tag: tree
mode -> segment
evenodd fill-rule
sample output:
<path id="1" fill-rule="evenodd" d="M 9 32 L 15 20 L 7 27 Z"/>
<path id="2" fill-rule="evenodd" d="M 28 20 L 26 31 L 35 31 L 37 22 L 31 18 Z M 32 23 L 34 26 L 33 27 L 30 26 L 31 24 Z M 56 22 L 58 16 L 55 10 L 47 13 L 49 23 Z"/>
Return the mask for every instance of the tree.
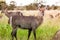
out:
<path id="1" fill-rule="evenodd" d="M 31 4 L 27 6 L 26 7 L 27 10 L 37 10 L 37 3 L 32 3 L 34 4 Z"/>
<path id="2" fill-rule="evenodd" d="M 11 0 L 10 5 L 8 8 L 10 10 L 15 10 L 13 9 L 17 6 L 15 6 L 15 3 L 16 2 L 12 1 Z"/>
<path id="3" fill-rule="evenodd" d="M 1 1 L 0 4 L 0 10 L 5 9 L 7 6 L 5 2 L 3 1 Z"/>
<path id="4" fill-rule="evenodd" d="M 54 10 L 58 9 L 57 8 L 57 6 L 53 5 L 50 7 Z"/>

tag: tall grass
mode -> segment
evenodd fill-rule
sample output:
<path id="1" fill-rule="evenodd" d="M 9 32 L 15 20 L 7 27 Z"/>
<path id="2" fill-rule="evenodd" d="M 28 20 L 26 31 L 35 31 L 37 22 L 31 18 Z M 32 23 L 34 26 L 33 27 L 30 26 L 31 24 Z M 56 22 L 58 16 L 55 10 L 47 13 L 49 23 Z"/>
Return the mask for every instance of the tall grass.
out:
<path id="1" fill-rule="evenodd" d="M 59 23 L 60 19 L 55 19 L 53 20 L 47 20 L 49 21 L 45 20 L 47 21 L 45 22 L 36 29 L 36 32 L 37 40 L 51 40 L 56 31 L 58 31 L 60 28 L 60 24 L 59 26 L 60 22 Z M 7 19 L 3 18 L 2 19 L 0 23 L 0 40 L 11 40 L 11 35 L 12 27 L 8 24 L 7 23 Z M 17 36 L 18 40 L 27 40 L 28 36 L 28 30 L 22 29 L 19 28 L 17 31 Z M 30 40 L 34 40 L 33 32 L 32 31 L 30 38 Z M 3 20 L 3 21 L 2 22 L 2 20 Z M 5 23 L 5 21 L 6 21 L 6 22 Z"/>

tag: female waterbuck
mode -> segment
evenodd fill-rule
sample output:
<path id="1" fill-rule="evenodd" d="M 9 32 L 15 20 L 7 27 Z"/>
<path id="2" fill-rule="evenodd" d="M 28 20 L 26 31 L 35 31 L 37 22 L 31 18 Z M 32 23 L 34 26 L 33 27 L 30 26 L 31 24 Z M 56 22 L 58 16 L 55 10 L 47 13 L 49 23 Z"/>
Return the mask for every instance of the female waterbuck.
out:
<path id="1" fill-rule="evenodd" d="M 44 10 L 42 11 L 42 10 L 40 10 L 41 12 L 39 16 L 35 17 L 34 16 L 23 16 L 23 14 L 21 14 L 22 13 L 16 12 L 17 14 L 16 15 L 7 15 L 8 13 L 7 11 L 5 11 L 5 14 L 9 17 L 9 19 L 11 19 L 10 21 L 11 21 L 11 25 L 12 25 L 12 32 L 11 32 L 11 35 L 12 35 L 12 40 L 14 39 L 14 36 L 16 39 L 17 40 L 17 37 L 16 34 L 17 34 L 17 28 L 27 29 L 28 30 L 28 39 L 27 40 L 29 40 L 30 35 L 32 30 L 34 35 L 34 38 L 36 40 L 36 30 L 38 26 L 41 25 L 43 21 L 43 16 L 44 16 Z M 40 9 L 42 8 L 43 10 L 44 6 L 42 6 Z M 19 13 L 20 15 L 18 15 Z M 9 17 L 9 16 L 11 16 Z M 11 18 L 10 18 L 11 17 Z"/>

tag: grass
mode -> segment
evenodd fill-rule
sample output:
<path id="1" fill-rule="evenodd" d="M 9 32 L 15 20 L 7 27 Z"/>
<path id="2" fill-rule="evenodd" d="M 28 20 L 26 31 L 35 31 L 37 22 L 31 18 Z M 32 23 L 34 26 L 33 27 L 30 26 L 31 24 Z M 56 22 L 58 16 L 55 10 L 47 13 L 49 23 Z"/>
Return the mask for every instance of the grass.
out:
<path id="1" fill-rule="evenodd" d="M 60 28 L 60 24 L 59 26 L 60 22 L 59 23 L 60 19 L 59 18 L 57 19 L 50 20 L 46 20 L 46 22 L 45 22 L 36 29 L 36 32 L 37 40 L 51 40 L 56 31 L 58 31 Z M 11 40 L 11 35 L 12 27 L 8 24 L 7 23 L 8 18 L 7 18 L 4 16 L 0 21 L 0 40 Z M 28 34 L 28 30 L 24 30 L 19 28 L 17 31 L 17 34 L 18 40 L 27 40 Z M 34 40 L 33 32 L 32 34 L 31 32 L 30 40 Z"/>

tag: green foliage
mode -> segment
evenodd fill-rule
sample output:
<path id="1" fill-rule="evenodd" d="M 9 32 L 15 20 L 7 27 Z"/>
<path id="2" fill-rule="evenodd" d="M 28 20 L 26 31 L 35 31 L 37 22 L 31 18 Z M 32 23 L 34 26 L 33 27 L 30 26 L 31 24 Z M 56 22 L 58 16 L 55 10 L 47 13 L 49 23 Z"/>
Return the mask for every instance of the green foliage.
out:
<path id="1" fill-rule="evenodd" d="M 12 32 L 11 27 L 9 24 L 0 24 L 0 36 L 1 40 L 5 40 L 4 39 L 6 40 L 6 38 L 11 38 L 11 30 Z"/>

